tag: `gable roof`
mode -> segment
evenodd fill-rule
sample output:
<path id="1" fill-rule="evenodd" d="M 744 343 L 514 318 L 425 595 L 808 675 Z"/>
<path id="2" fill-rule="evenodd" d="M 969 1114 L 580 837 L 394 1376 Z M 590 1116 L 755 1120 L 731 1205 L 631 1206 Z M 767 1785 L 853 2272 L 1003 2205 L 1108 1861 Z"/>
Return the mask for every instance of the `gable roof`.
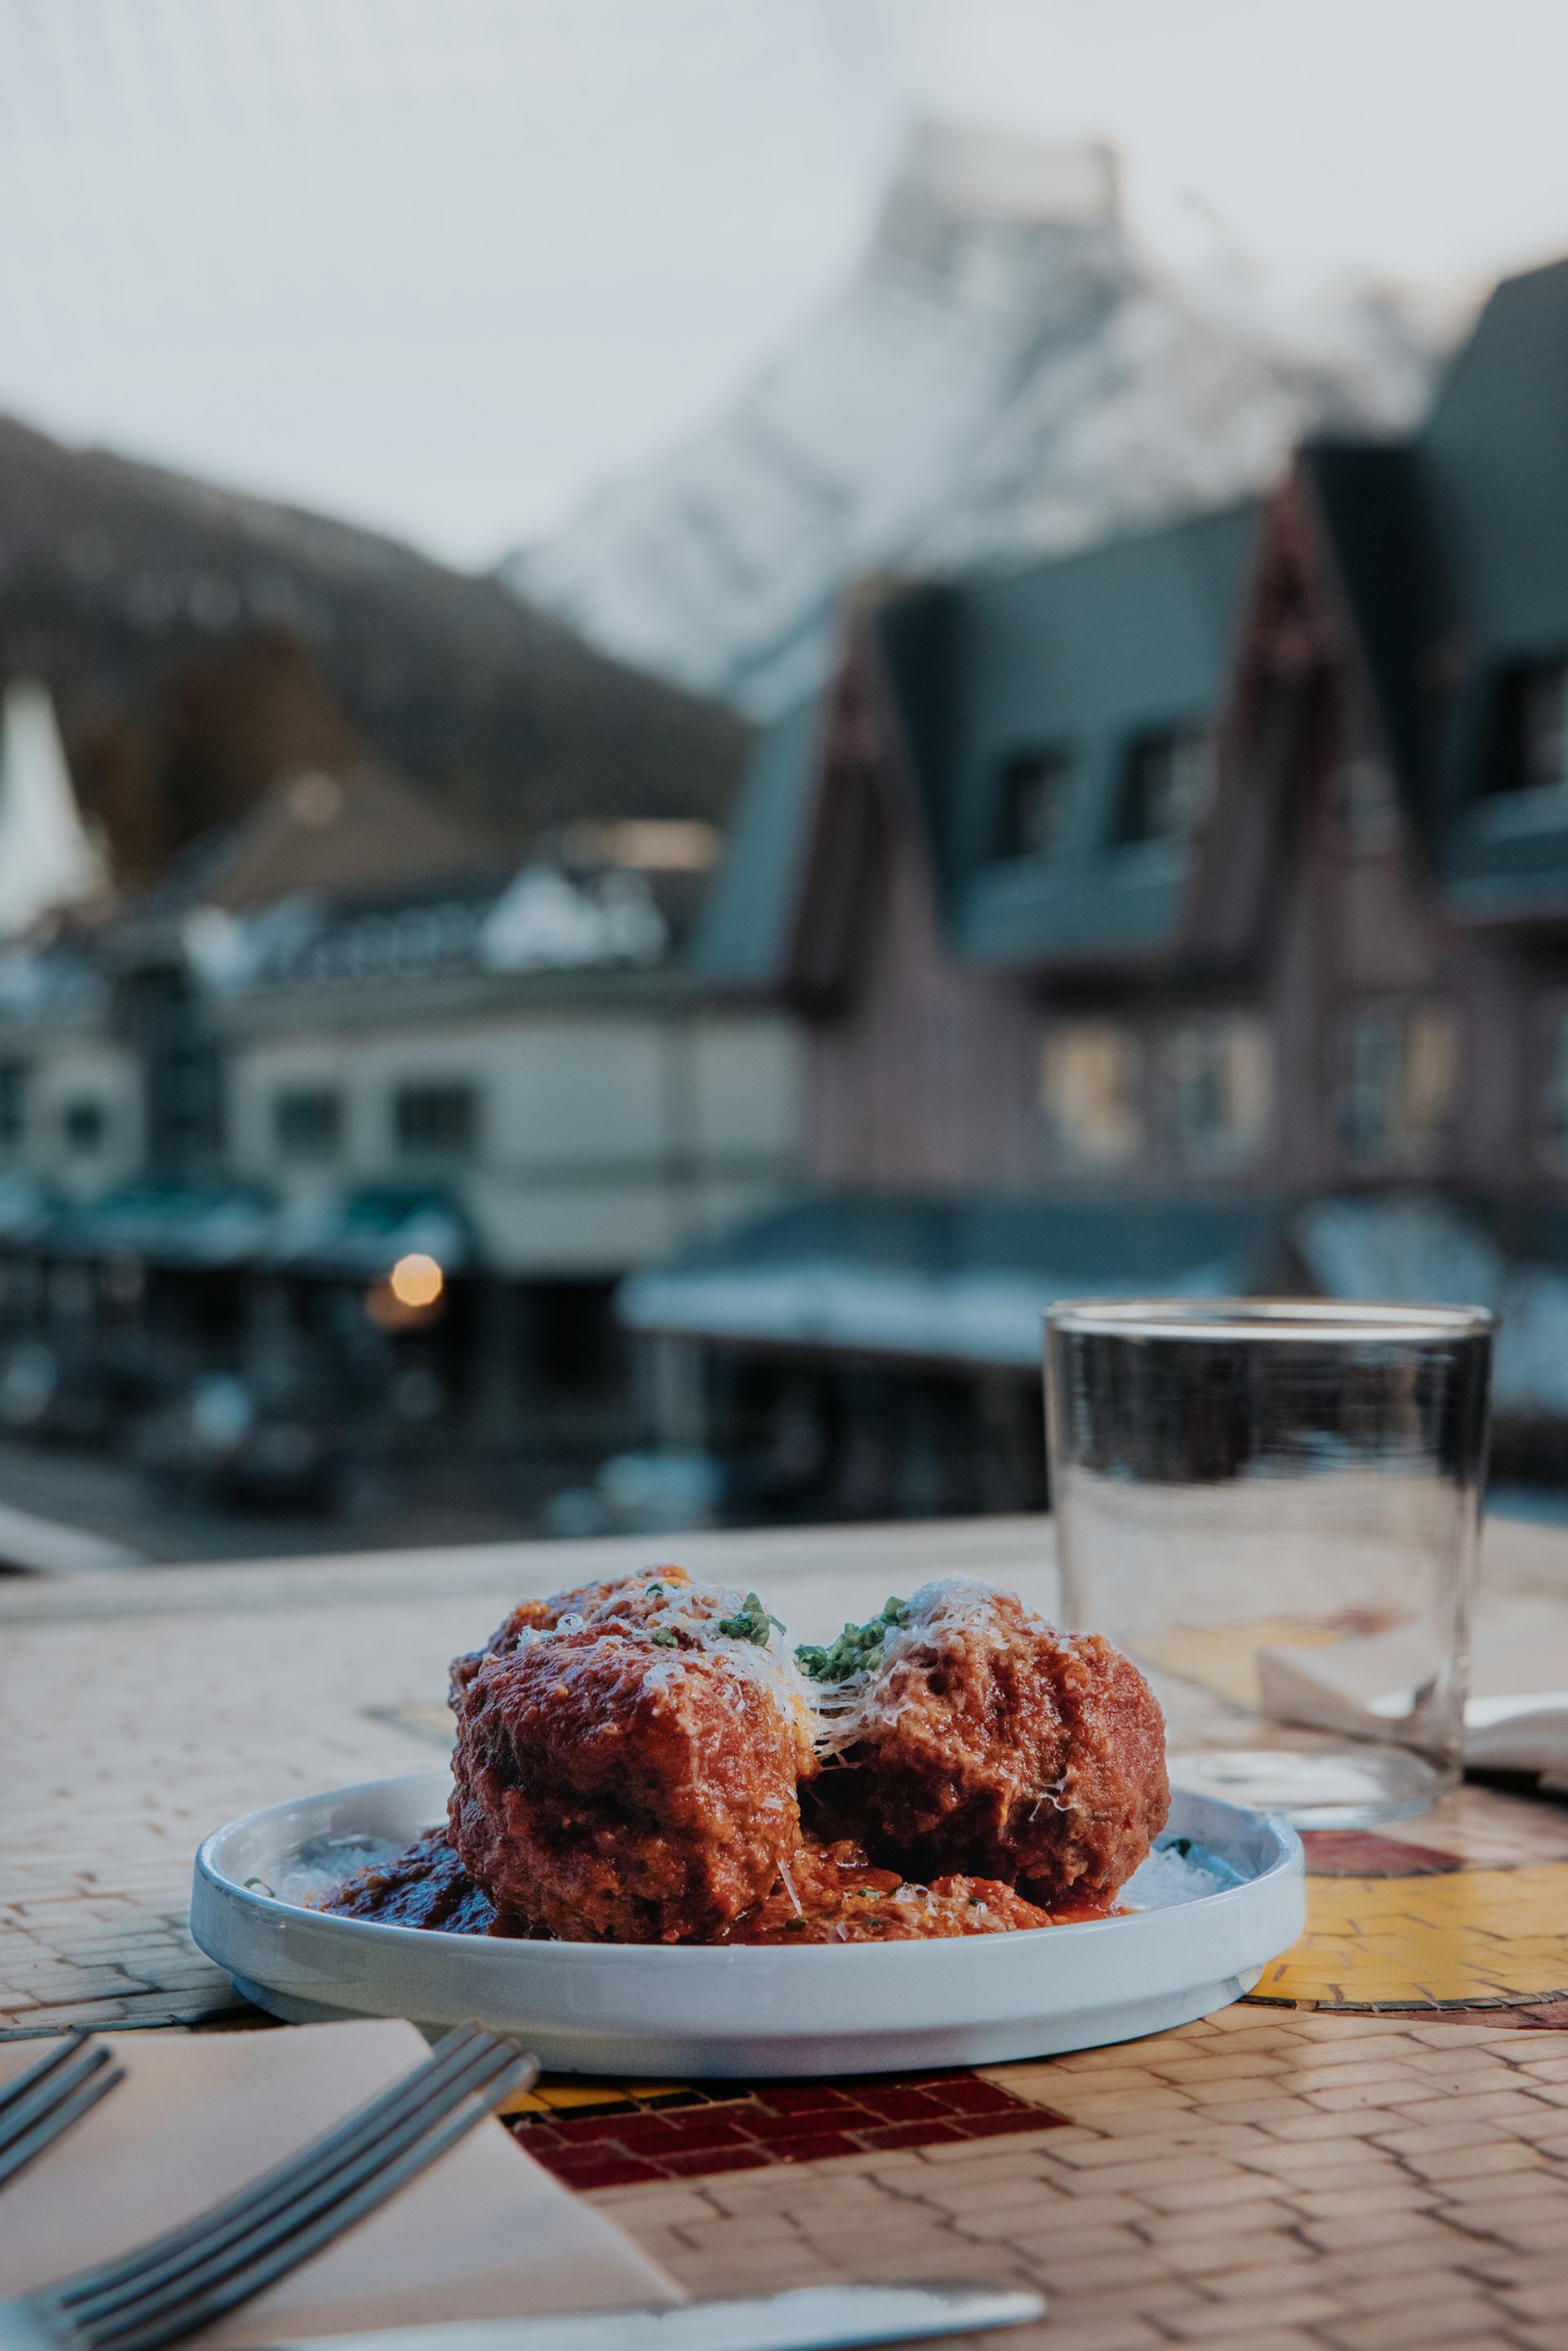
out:
<path id="1" fill-rule="evenodd" d="M 1174 944 L 1194 853 L 1190 841 L 1127 842 L 1117 839 L 1130 755 L 1139 740 L 1162 732 L 1209 729 L 1220 716 L 1259 514 L 1249 501 L 1009 574 L 978 575 L 886 607 L 877 631 L 927 820 L 952 947 L 962 961 L 999 968 L 1159 950 Z M 1074 794 L 1063 852 L 1046 860 L 1002 854 L 1002 792 L 1008 762 L 1035 751 L 1064 756 L 1074 766 Z"/>
<path id="2" fill-rule="evenodd" d="M 1213 726 L 1227 707 L 1260 528 L 1260 509 L 1242 504 L 1020 569 L 910 584 L 884 595 L 851 634 L 881 678 L 884 749 L 914 790 L 947 946 L 956 959 L 991 971 L 1090 968 L 1158 957 L 1223 960 L 1254 934 L 1259 883 L 1271 853 L 1241 759 L 1224 759 L 1207 820 L 1189 841 L 1119 841 L 1119 812 L 1133 747 L 1147 732 Z M 1491 791 L 1512 679 L 1521 664 L 1568 655 L 1568 261 L 1515 277 L 1496 288 L 1418 433 L 1400 444 L 1319 437 L 1301 450 L 1290 495 L 1303 493 L 1404 797 L 1449 910 L 1464 920 L 1560 922 L 1568 912 L 1568 790 Z M 830 697 L 793 715 L 760 747 L 704 933 L 697 970 L 707 983 L 745 988 L 794 987 L 800 896 L 820 875 L 810 849 L 835 752 Z M 1063 848 L 1048 859 L 1002 854 L 1002 782 L 1009 760 L 1027 752 L 1061 753 L 1075 764 L 1073 807 Z"/>
<path id="3" fill-rule="evenodd" d="M 145 901 L 145 911 L 166 914 L 200 903 L 237 913 L 307 890 L 329 897 L 375 893 L 500 867 L 496 842 L 481 829 L 384 767 L 361 764 L 340 773 L 303 771 L 276 781 L 234 827 L 199 838 L 180 865 Z"/>
<path id="4" fill-rule="evenodd" d="M 726 990 L 764 989 L 778 984 L 790 966 L 794 925 L 807 860 L 818 779 L 826 695 L 818 692 L 804 701 L 758 737 L 742 782 L 728 831 L 723 858 L 707 894 L 689 952 L 688 965 L 698 983 Z"/>
<path id="5" fill-rule="evenodd" d="M 1356 635 L 1396 775 L 1413 814 L 1424 820 L 1429 812 L 1428 776 L 1434 749 L 1434 710 L 1429 684 L 1454 625 L 1454 613 L 1425 502 L 1416 451 L 1410 446 L 1324 440 L 1308 443 L 1298 455 L 1298 468 L 1312 495 L 1335 563 L 1346 616 Z"/>
<path id="6" fill-rule="evenodd" d="M 1568 654 L 1568 261 L 1503 281 L 1451 365 L 1423 428 L 1398 447 L 1317 441 L 1301 452 L 1300 474 L 1312 494 L 1406 799 L 1425 834 L 1438 882 L 1453 912 L 1478 921 L 1561 914 L 1568 902 L 1568 796 L 1491 791 L 1510 679 L 1523 664 Z"/>
<path id="7" fill-rule="evenodd" d="M 856 667 L 869 667 L 879 680 L 883 768 L 894 767 L 913 789 L 949 951 L 977 968 L 1023 968 L 1167 952 L 1179 941 L 1195 852 L 1190 841 L 1121 841 L 1118 818 L 1134 747 L 1151 734 L 1211 728 L 1220 713 L 1260 510 L 1250 501 L 1025 569 L 904 586 L 868 608 L 853 630 L 836 688 L 798 708 L 763 737 L 755 755 L 692 960 L 698 977 L 715 988 L 791 987 L 800 898 L 835 756 L 834 698 Z M 1030 753 L 1064 754 L 1073 765 L 1071 831 L 1060 853 L 1049 859 L 1007 855 L 1001 831 L 1008 763 Z"/>

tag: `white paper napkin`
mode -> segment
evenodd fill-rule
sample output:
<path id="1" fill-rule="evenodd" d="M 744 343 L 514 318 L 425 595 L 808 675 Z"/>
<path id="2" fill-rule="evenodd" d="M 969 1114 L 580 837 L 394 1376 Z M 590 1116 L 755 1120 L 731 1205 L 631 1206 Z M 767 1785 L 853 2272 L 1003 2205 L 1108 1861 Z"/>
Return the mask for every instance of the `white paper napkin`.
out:
<path id="1" fill-rule="evenodd" d="M 1538 1772 L 1546 1789 L 1568 1790 L 1568 1623 L 1563 1609 L 1523 1598 L 1500 1598 L 1484 1608 L 1472 1640 L 1471 1694 L 1466 1708 L 1465 1761 L 1477 1768 Z M 1429 1645 L 1405 1626 L 1347 1638 L 1320 1646 L 1264 1646 L 1255 1656 L 1262 1706 L 1274 1718 L 1358 1737 L 1388 1739 L 1417 1708 L 1430 1675 Z"/>
<path id="2" fill-rule="evenodd" d="M 0 2193 L 0 2294 L 18 2294 L 142 2241 L 227 2196 L 338 2122 L 430 2053 L 422 2036 L 406 2022 L 372 2022 L 203 2034 L 137 2032 L 106 2035 L 129 2078 Z M 340 2241 L 192 2342 L 234 2346 L 377 2327 L 680 2302 L 680 2288 L 607 2217 L 576 2197 L 535 2162 L 497 2121 L 487 2121 Z M 47 2045 L 37 2040 L 0 2043 L 0 2081 L 35 2063 Z"/>

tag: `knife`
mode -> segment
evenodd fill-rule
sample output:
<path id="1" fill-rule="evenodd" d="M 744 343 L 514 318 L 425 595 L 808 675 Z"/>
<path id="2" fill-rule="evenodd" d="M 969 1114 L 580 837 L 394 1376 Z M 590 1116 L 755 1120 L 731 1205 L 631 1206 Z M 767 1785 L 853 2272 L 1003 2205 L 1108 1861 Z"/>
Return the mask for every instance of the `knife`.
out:
<path id="1" fill-rule="evenodd" d="M 896 2343 L 1018 2325 L 1044 2315 L 1045 2299 L 1033 2291 L 957 2283 L 918 2285 L 838 2285 L 801 2289 L 764 2296 L 545 2317 L 461 2322 L 295 2340 L 271 2346 L 269 2351 L 846 2351 L 846 2347 Z"/>

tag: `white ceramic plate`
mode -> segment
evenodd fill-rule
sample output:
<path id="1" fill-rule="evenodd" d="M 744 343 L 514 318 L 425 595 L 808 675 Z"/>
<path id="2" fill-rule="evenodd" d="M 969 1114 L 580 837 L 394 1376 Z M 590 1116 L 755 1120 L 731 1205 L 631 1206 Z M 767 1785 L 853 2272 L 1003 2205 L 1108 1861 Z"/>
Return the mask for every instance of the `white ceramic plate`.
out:
<path id="1" fill-rule="evenodd" d="M 952 1939 L 794 1949 L 552 1943 L 460 1936 L 327 1916 L 265 1895 L 246 1879 L 281 1888 L 312 1870 L 353 1865 L 338 1855 L 344 1839 L 393 1851 L 444 1816 L 449 1779 L 444 1771 L 386 1780 L 274 1806 L 236 1820 L 206 1839 L 196 1858 L 191 1928 L 196 1941 L 257 2004 L 291 2022 L 391 2014 L 436 2027 L 472 2019 L 521 2037 L 548 2069 L 653 2077 L 804 2075 L 995 2063 L 1120 2042 L 1190 2021 L 1236 2001 L 1303 1929 L 1303 1849 L 1289 1826 L 1245 1808 L 1179 1793 L 1162 1844 L 1189 1838 L 1195 1852 L 1156 1861 L 1150 1895 L 1161 1905 L 1127 1916 L 1033 1930 Z"/>

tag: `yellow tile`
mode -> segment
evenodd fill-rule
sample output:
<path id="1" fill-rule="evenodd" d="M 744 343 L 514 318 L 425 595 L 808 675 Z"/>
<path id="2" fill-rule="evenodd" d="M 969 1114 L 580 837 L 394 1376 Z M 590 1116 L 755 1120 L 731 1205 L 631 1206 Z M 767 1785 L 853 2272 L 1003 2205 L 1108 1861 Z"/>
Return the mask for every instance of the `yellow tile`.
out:
<path id="1" fill-rule="evenodd" d="M 1256 1991 L 1268 1999 L 1311 2000 L 1328 2006 L 1407 2001 L 1413 2004 L 1561 1996 L 1568 1987 L 1568 1863 L 1554 1862 L 1511 1869 L 1479 1869 L 1417 1878 L 1315 1878 L 1307 1882 L 1308 1928 L 1300 1943 L 1265 1970 Z"/>

